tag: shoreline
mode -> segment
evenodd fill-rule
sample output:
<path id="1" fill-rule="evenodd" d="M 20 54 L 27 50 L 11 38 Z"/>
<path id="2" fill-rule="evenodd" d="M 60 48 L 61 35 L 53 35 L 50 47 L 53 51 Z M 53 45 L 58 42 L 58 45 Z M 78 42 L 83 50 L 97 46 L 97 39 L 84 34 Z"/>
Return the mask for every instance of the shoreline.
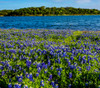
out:
<path id="1" fill-rule="evenodd" d="M 32 28 L 28 29 L 22 29 L 14 28 L 4 29 L 0 28 L 0 30 L 24 30 L 22 31 L 27 30 L 42 30 L 40 31 L 44 30 L 49 31 L 54 31 L 52 30 L 56 31 L 54 30 L 59 31 L 68 31 L 66 30 L 71 31 L 80 31 L 84 33 L 93 32 L 100 32 L 100 30 L 93 30 L 95 31 L 91 30 L 78 30 L 66 29 L 30 29 Z"/>
<path id="2" fill-rule="evenodd" d="M 74 15 L 44 15 L 45 16 L 42 15 L 29 15 L 29 17 L 35 16 L 33 17 L 38 16 L 42 17 L 43 16 L 43 17 L 48 16 L 100 16 L 100 14 L 84 14 L 86 15 L 82 14 L 84 15 L 78 14 Z M 1 17 L 20 17 L 18 16 L 0 16 Z M 25 16 L 20 16 L 23 17 Z"/>

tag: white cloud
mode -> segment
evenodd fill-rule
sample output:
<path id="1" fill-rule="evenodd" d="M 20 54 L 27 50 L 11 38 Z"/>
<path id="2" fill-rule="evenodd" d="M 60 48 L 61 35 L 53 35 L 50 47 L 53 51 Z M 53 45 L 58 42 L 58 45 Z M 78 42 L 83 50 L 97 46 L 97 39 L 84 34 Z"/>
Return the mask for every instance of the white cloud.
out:
<path id="1" fill-rule="evenodd" d="M 91 2 L 91 0 L 77 0 L 77 3 L 87 3 Z"/>

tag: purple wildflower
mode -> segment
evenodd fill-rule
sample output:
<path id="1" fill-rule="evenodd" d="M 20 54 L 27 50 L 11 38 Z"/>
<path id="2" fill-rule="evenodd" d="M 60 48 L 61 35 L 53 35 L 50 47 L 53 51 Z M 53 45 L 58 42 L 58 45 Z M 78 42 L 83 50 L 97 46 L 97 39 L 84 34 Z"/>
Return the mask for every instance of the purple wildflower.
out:
<path id="1" fill-rule="evenodd" d="M 55 84 L 53 80 L 51 83 L 51 85 L 54 87 Z"/>
<path id="2" fill-rule="evenodd" d="M 12 88 L 12 84 L 10 82 L 8 85 L 8 88 Z"/>
<path id="3" fill-rule="evenodd" d="M 28 75 L 30 76 L 28 77 L 30 81 L 33 81 L 33 78 L 32 73 Z"/>
<path id="4" fill-rule="evenodd" d="M 5 71 L 2 71 L 2 76 L 6 75 L 5 74 Z"/>
<path id="5" fill-rule="evenodd" d="M 69 73 L 69 78 L 72 78 L 72 73 Z"/>
<path id="6" fill-rule="evenodd" d="M 50 81 L 52 78 L 52 74 L 49 75 Z"/>
<path id="7" fill-rule="evenodd" d="M 44 81 L 42 80 L 41 79 L 40 86 L 44 87 Z"/>
<path id="8" fill-rule="evenodd" d="M 74 60 L 74 57 L 72 56 L 69 58 L 72 60 Z"/>
<path id="9" fill-rule="evenodd" d="M 61 72 L 59 70 L 58 73 L 59 77 L 61 74 Z"/>
<path id="10" fill-rule="evenodd" d="M 31 60 L 27 60 L 26 63 L 27 67 L 30 67 L 31 63 Z"/>
<path id="11" fill-rule="evenodd" d="M 36 73 L 36 77 L 40 76 L 39 75 L 39 73 Z"/>

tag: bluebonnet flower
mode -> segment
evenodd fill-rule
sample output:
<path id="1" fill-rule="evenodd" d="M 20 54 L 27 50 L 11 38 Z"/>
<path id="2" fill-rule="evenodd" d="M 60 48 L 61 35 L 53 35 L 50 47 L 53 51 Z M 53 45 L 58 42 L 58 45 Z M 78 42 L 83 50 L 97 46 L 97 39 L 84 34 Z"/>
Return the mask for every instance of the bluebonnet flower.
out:
<path id="1" fill-rule="evenodd" d="M 55 63 L 57 63 L 58 62 L 55 58 Z"/>
<path id="2" fill-rule="evenodd" d="M 54 88 L 55 85 L 54 80 L 53 82 L 52 80 L 51 84 Z"/>
<path id="3" fill-rule="evenodd" d="M 28 73 L 24 74 L 26 75 L 26 78 L 28 78 Z"/>
<path id="4" fill-rule="evenodd" d="M 24 50 L 23 52 L 24 56 L 26 54 Z"/>
<path id="5" fill-rule="evenodd" d="M 48 60 L 48 66 L 50 66 L 51 62 L 50 64 L 50 60 Z"/>
<path id="6" fill-rule="evenodd" d="M 21 84 L 16 83 L 14 86 L 14 88 L 21 88 Z"/>
<path id="7" fill-rule="evenodd" d="M 19 76 L 15 76 L 17 77 L 17 81 L 20 82 L 22 82 L 23 76 L 21 75 Z"/>
<path id="8" fill-rule="evenodd" d="M 28 77 L 30 81 L 33 81 L 33 78 L 32 73 L 28 75 L 30 76 Z"/>
<path id="9" fill-rule="evenodd" d="M 69 61 L 70 60 L 65 58 L 65 60 L 68 64 Z"/>
<path id="10" fill-rule="evenodd" d="M 23 47 L 23 45 L 21 45 L 18 47 L 22 49 Z"/>
<path id="11" fill-rule="evenodd" d="M 31 60 L 27 60 L 26 63 L 27 67 L 30 67 L 31 63 Z"/>
<path id="12" fill-rule="evenodd" d="M 35 61 L 38 57 L 39 56 L 35 56 Z"/>
<path id="13" fill-rule="evenodd" d="M 91 67 L 90 66 L 86 66 L 86 69 L 89 71 Z"/>
<path id="14" fill-rule="evenodd" d="M 8 51 L 11 53 L 15 53 L 16 55 L 16 50 L 12 49 Z"/>
<path id="15" fill-rule="evenodd" d="M 37 52 L 39 52 L 40 51 L 41 53 L 41 49 L 38 49 Z"/>
<path id="16" fill-rule="evenodd" d="M 9 57 L 12 58 L 14 56 L 12 55 Z"/>
<path id="17" fill-rule="evenodd" d="M 16 72 L 16 69 L 13 69 L 14 72 Z"/>
<path id="18" fill-rule="evenodd" d="M 75 61 L 74 64 L 76 67 L 78 65 Z"/>
<path id="19" fill-rule="evenodd" d="M 41 63 L 37 63 L 37 67 L 38 69 L 41 65 Z"/>
<path id="20" fill-rule="evenodd" d="M 81 64 L 83 64 L 84 63 L 82 59 Z"/>
<path id="21" fill-rule="evenodd" d="M 45 68 L 45 64 L 46 63 L 42 62 L 42 67 Z"/>
<path id="22" fill-rule="evenodd" d="M 97 54 L 97 52 L 94 52 L 94 56 L 98 55 Z"/>
<path id="23" fill-rule="evenodd" d="M 58 58 L 58 62 L 60 65 L 60 58 Z"/>
<path id="24" fill-rule="evenodd" d="M 4 52 L 0 50 L 0 53 L 2 53 Z"/>
<path id="25" fill-rule="evenodd" d="M 72 65 L 69 66 L 71 70 L 76 69 L 76 66 Z"/>
<path id="26" fill-rule="evenodd" d="M 44 81 L 42 80 L 41 79 L 40 86 L 44 87 Z"/>
<path id="27" fill-rule="evenodd" d="M 34 65 L 36 65 L 35 61 L 33 64 Z M 38 68 L 38 67 L 37 66 L 37 68 Z"/>
<path id="28" fill-rule="evenodd" d="M 81 67 L 77 67 L 80 69 L 77 71 L 81 71 Z"/>
<path id="29" fill-rule="evenodd" d="M 20 72 L 22 69 L 20 66 L 19 68 Z"/>
<path id="30" fill-rule="evenodd" d="M 88 83 L 85 83 L 86 86 L 88 86 Z"/>
<path id="31" fill-rule="evenodd" d="M 24 88 L 28 88 L 28 86 L 26 85 L 24 85 Z"/>
<path id="32" fill-rule="evenodd" d="M 66 56 L 66 52 L 64 52 L 63 55 L 64 58 Z"/>
<path id="33" fill-rule="evenodd" d="M 63 71 L 62 70 L 61 66 L 60 68 L 58 68 L 59 71 Z"/>
<path id="34" fill-rule="evenodd" d="M 100 79 L 100 73 L 99 75 L 99 81 Z"/>
<path id="35" fill-rule="evenodd" d="M 72 78 L 72 73 L 69 73 L 69 78 Z"/>
<path id="36" fill-rule="evenodd" d="M 5 65 L 5 62 L 1 61 L 1 64 L 4 65 Z"/>
<path id="37" fill-rule="evenodd" d="M 56 68 L 56 71 L 60 70 L 58 69 L 60 68 Z"/>
<path id="38" fill-rule="evenodd" d="M 18 78 L 18 82 L 22 82 L 22 78 Z"/>
<path id="39" fill-rule="evenodd" d="M 50 54 L 53 55 L 53 51 L 50 51 Z"/>
<path id="40" fill-rule="evenodd" d="M 81 60 L 81 56 L 80 55 L 78 60 L 80 61 Z"/>
<path id="41" fill-rule="evenodd" d="M 73 56 L 74 54 L 75 56 L 75 51 L 74 50 L 71 51 Z"/>
<path id="42" fill-rule="evenodd" d="M 51 70 L 53 70 L 53 66 L 51 66 Z"/>
<path id="43" fill-rule="evenodd" d="M 87 54 L 87 51 L 83 49 L 83 53 L 82 51 L 83 54 Z"/>
<path id="44" fill-rule="evenodd" d="M 47 70 L 45 70 L 44 73 L 47 73 Z"/>
<path id="45" fill-rule="evenodd" d="M 31 55 L 33 52 L 33 50 L 30 50 Z"/>
<path id="46" fill-rule="evenodd" d="M 72 60 L 74 60 L 74 57 L 72 56 L 69 58 Z"/>
<path id="47" fill-rule="evenodd" d="M 55 84 L 58 84 L 58 79 L 55 79 Z"/>
<path id="48" fill-rule="evenodd" d="M 31 56 L 31 54 L 29 53 L 26 54 L 29 56 Z"/>
<path id="49" fill-rule="evenodd" d="M 10 82 L 8 85 L 8 88 L 12 88 L 12 84 Z"/>
<path id="50" fill-rule="evenodd" d="M 86 59 L 83 59 L 83 63 L 86 63 Z"/>
<path id="51" fill-rule="evenodd" d="M 0 69 L 3 70 L 4 68 L 4 67 L 0 65 Z"/>
<path id="52" fill-rule="evenodd" d="M 46 54 L 48 52 L 45 50 L 43 50 L 43 54 Z"/>
<path id="53" fill-rule="evenodd" d="M 7 45 L 3 44 L 3 47 L 6 48 L 6 46 Z"/>
<path id="54" fill-rule="evenodd" d="M 39 73 L 36 73 L 36 77 L 40 76 L 39 75 Z"/>
<path id="55" fill-rule="evenodd" d="M 61 74 L 61 72 L 59 70 L 58 73 L 59 77 Z"/>
<path id="56" fill-rule="evenodd" d="M 6 55 L 6 52 L 5 51 L 2 53 Z"/>
<path id="57" fill-rule="evenodd" d="M 50 81 L 52 78 L 52 74 L 49 75 Z"/>
<path id="58" fill-rule="evenodd" d="M 37 71 L 39 74 L 41 70 L 40 66 Z"/>
<path id="59" fill-rule="evenodd" d="M 70 84 L 69 83 L 68 88 L 71 88 L 72 85 Z"/>
<path id="60" fill-rule="evenodd" d="M 9 82 L 11 82 L 11 79 L 9 79 Z"/>
<path id="61" fill-rule="evenodd" d="M 94 59 L 99 63 L 98 59 L 95 57 Z"/>
<path id="62" fill-rule="evenodd" d="M 41 54 L 43 54 L 43 51 L 41 51 Z"/>
<path id="63" fill-rule="evenodd" d="M 23 70 L 23 73 L 26 74 L 26 70 Z"/>
<path id="64" fill-rule="evenodd" d="M 2 71 L 2 76 L 6 75 L 5 74 L 5 71 Z"/>
<path id="65" fill-rule="evenodd" d="M 69 62 L 68 60 L 68 66 L 72 65 L 71 64 L 70 60 Z"/>
<path id="66" fill-rule="evenodd" d="M 48 78 L 48 81 L 50 81 L 50 78 Z"/>
<path id="67" fill-rule="evenodd" d="M 54 88 L 58 88 L 59 87 L 57 83 Z"/>
<path id="68" fill-rule="evenodd" d="M 20 50 L 17 52 L 22 53 L 22 51 Z"/>

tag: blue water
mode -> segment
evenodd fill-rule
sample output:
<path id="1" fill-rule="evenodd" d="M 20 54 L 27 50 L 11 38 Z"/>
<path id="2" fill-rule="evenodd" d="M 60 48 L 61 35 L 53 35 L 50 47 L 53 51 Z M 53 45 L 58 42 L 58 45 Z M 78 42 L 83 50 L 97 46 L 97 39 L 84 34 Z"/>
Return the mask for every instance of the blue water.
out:
<path id="1" fill-rule="evenodd" d="M 0 17 L 0 28 L 3 29 L 17 28 L 20 29 L 30 29 L 28 28 L 35 29 L 64 29 L 79 30 L 100 30 L 100 15 L 95 15 L 93 16 L 26 16 L 20 17 L 22 16 L 14 17 Z"/>

